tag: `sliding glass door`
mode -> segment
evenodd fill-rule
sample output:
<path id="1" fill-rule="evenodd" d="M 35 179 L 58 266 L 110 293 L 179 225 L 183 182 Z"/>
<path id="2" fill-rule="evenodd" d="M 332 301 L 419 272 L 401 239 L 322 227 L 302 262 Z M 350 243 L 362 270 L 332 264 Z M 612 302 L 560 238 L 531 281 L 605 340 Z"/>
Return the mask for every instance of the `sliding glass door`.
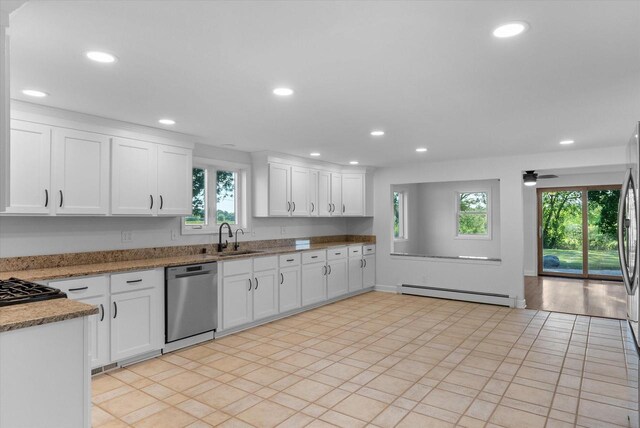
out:
<path id="1" fill-rule="evenodd" d="M 620 186 L 591 186 L 581 187 L 538 189 L 538 272 L 543 275 L 604 278 L 609 279 L 621 279 L 621 274 L 617 248 L 617 217 Z"/>

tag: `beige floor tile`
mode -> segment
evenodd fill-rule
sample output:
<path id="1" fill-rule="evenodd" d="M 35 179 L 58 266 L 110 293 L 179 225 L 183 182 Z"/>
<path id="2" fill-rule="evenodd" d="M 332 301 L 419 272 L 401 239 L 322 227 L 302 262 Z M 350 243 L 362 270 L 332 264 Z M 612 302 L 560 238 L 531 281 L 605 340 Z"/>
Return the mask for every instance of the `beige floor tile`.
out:
<path id="1" fill-rule="evenodd" d="M 308 379 L 304 379 L 299 382 L 285 389 L 284 392 L 307 401 L 312 402 L 332 391 L 334 388 L 325 384 Z"/>
<path id="2" fill-rule="evenodd" d="M 419 413 L 411 412 L 405 416 L 405 418 L 396 426 L 399 428 L 414 428 L 418 427 L 441 428 L 452 428 L 456 425 L 444 421 L 421 414 Z"/>
<path id="3" fill-rule="evenodd" d="M 288 408 L 267 400 L 266 400 L 244 411 L 237 416 L 240 419 L 256 427 L 263 428 L 275 427 L 297 412 Z"/>
<path id="4" fill-rule="evenodd" d="M 187 371 L 163 380 L 159 382 L 161 384 L 175 391 L 180 392 L 210 380 L 208 377 L 199 374 L 191 371 Z"/>
<path id="5" fill-rule="evenodd" d="M 334 410 L 346 415 L 368 422 L 370 421 L 386 408 L 386 404 L 373 399 L 356 394 L 352 394 L 333 407 Z"/>
<path id="6" fill-rule="evenodd" d="M 248 395 L 246 392 L 228 385 L 221 385 L 195 397 L 195 399 L 216 409 L 220 409 Z"/>
<path id="7" fill-rule="evenodd" d="M 100 404 L 100 407 L 116 417 L 121 417 L 141 408 L 145 407 L 157 401 L 155 398 L 141 391 L 136 390 L 107 401 Z"/>
<path id="8" fill-rule="evenodd" d="M 409 411 L 399 407 L 393 406 L 389 406 L 384 410 L 377 416 L 372 420 L 372 424 L 373 424 L 382 428 L 390 428 L 395 427 L 398 423 Z"/>
<path id="9" fill-rule="evenodd" d="M 174 407 L 170 407 L 136 423 L 133 426 L 137 428 L 179 428 L 184 427 L 196 421 L 196 418 Z"/>
<path id="10" fill-rule="evenodd" d="M 376 389 L 385 392 L 396 395 L 401 395 L 412 386 L 413 386 L 413 382 L 402 379 L 384 374 L 377 377 L 367 384 L 368 387 Z"/>
<path id="11" fill-rule="evenodd" d="M 541 428 L 545 426 L 546 418 L 542 416 L 503 406 L 498 406 L 490 419 L 490 422 L 494 423 L 507 428 Z"/>

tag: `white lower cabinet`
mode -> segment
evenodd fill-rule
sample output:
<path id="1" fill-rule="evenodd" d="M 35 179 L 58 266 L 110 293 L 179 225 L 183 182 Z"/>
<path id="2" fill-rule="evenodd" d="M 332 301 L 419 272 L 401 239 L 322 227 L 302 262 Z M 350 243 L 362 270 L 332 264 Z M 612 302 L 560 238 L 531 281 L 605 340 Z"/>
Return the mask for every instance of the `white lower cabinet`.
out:
<path id="1" fill-rule="evenodd" d="M 280 269 L 279 303 L 280 312 L 284 312 L 299 308 L 301 307 L 301 273 L 300 266 L 291 266 Z"/>
<path id="2" fill-rule="evenodd" d="M 329 299 L 348 293 L 348 266 L 347 247 L 331 248 L 327 250 L 327 296 Z"/>
<path id="3" fill-rule="evenodd" d="M 348 291 L 351 292 L 356 291 L 362 289 L 363 285 L 363 273 L 364 263 L 362 258 L 349 258 L 348 267 Z"/>
<path id="4" fill-rule="evenodd" d="M 91 368 L 101 367 L 111 363 L 124 360 L 162 348 L 164 333 L 164 307 L 163 303 L 164 287 L 164 270 L 160 268 L 152 270 L 120 273 L 95 277 L 85 277 L 49 282 L 52 287 L 59 288 L 71 299 L 97 306 L 100 313 L 88 317 L 89 337 L 89 352 Z"/>
<path id="5" fill-rule="evenodd" d="M 327 299 L 327 289 L 326 276 L 327 268 L 325 262 L 321 262 L 302 265 L 302 307 L 323 301 Z"/>
<path id="6" fill-rule="evenodd" d="M 254 272 L 253 293 L 253 320 L 257 320 L 277 314 L 279 312 L 278 305 L 277 269 L 265 270 L 267 271 Z"/>
<path id="7" fill-rule="evenodd" d="M 250 288 L 252 280 L 251 272 L 246 274 L 227 277 L 222 280 L 223 328 L 227 329 L 251 322 L 253 318 L 252 302 L 253 298 Z"/>
<path id="8" fill-rule="evenodd" d="M 366 288 L 375 287 L 376 267 L 376 259 L 375 254 L 370 254 L 372 255 L 367 255 L 363 257 L 363 261 L 364 265 L 363 270 L 363 287 Z"/>

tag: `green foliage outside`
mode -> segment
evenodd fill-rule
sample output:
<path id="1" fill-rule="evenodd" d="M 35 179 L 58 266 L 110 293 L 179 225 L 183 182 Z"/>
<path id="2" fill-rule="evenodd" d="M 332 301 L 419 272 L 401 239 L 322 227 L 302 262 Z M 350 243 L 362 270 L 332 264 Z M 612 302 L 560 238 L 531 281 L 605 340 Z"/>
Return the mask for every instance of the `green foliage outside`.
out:
<path id="1" fill-rule="evenodd" d="M 201 168 L 193 168 L 192 212 L 192 216 L 185 218 L 185 224 L 190 225 L 202 225 L 206 224 L 206 171 Z M 216 178 L 216 199 L 219 204 L 225 200 L 232 200 L 235 196 L 235 174 L 231 171 L 217 171 Z M 216 215 L 216 220 L 218 224 L 225 222 L 236 224 L 236 218 L 235 212 L 231 212 L 218 208 Z"/>
<path id="2" fill-rule="evenodd" d="M 399 198 L 400 194 L 397 192 L 393 192 L 393 199 L 394 221 L 394 237 L 397 238 L 399 237 L 399 227 L 400 215 Z"/>
<path id="3" fill-rule="evenodd" d="M 600 270 L 607 270 L 620 271 L 620 266 L 617 250 L 606 250 L 602 251 L 596 250 L 589 250 L 589 271 Z M 544 256 L 551 255 L 558 257 L 561 265 L 557 268 L 544 269 L 547 270 L 564 270 L 571 269 L 582 270 L 583 266 L 582 255 L 582 250 L 544 249 Z"/>
<path id="4" fill-rule="evenodd" d="M 458 230 L 458 235 L 484 235 L 488 234 L 488 217 L 487 213 L 488 205 L 488 196 L 486 192 L 475 192 L 473 193 L 460 193 L 459 198 L 459 207 Z"/>

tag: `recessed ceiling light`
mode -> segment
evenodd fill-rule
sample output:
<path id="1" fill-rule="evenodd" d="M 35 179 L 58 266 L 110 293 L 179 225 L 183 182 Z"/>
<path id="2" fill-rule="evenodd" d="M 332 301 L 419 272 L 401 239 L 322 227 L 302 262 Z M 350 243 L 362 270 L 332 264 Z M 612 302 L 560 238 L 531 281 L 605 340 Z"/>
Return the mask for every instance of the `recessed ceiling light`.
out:
<path id="1" fill-rule="evenodd" d="M 416 152 L 427 152 L 427 148 L 418 148 L 417 147 Z"/>
<path id="2" fill-rule="evenodd" d="M 529 27 L 526 22 L 519 21 L 517 22 L 512 22 L 504 24 L 498 27 L 493 31 L 493 35 L 498 38 L 507 38 L 516 36 L 526 31 Z"/>
<path id="3" fill-rule="evenodd" d="M 165 125 L 174 125 L 176 122 L 174 120 L 166 118 L 158 120 L 159 123 Z"/>
<path id="4" fill-rule="evenodd" d="M 117 60 L 115 56 L 111 54 L 105 52 L 97 51 L 88 51 L 90 52 L 86 52 L 86 54 L 87 58 L 93 61 L 103 63 L 113 63 Z"/>
<path id="5" fill-rule="evenodd" d="M 574 144 L 575 141 L 573 140 L 563 140 L 559 142 L 559 144 L 564 145 L 569 145 Z"/>
<path id="6" fill-rule="evenodd" d="M 321 154 L 317 152 L 313 152 L 309 154 L 311 155 L 309 156 L 317 157 L 321 155 Z"/>
<path id="7" fill-rule="evenodd" d="M 281 87 L 279 88 L 275 88 L 273 91 L 274 94 L 280 96 L 289 96 L 293 94 L 294 92 L 291 88 Z"/>
<path id="8" fill-rule="evenodd" d="M 24 89 L 22 92 L 23 94 L 28 96 L 42 98 L 47 96 L 49 95 L 45 92 L 37 90 L 31 89 Z"/>
<path id="9" fill-rule="evenodd" d="M 384 131 L 380 130 L 374 130 L 373 132 L 372 130 L 370 134 L 373 136 L 382 136 L 386 133 Z"/>
<path id="10" fill-rule="evenodd" d="M 350 161 L 349 163 L 352 165 L 356 165 L 360 163 L 357 161 Z"/>

